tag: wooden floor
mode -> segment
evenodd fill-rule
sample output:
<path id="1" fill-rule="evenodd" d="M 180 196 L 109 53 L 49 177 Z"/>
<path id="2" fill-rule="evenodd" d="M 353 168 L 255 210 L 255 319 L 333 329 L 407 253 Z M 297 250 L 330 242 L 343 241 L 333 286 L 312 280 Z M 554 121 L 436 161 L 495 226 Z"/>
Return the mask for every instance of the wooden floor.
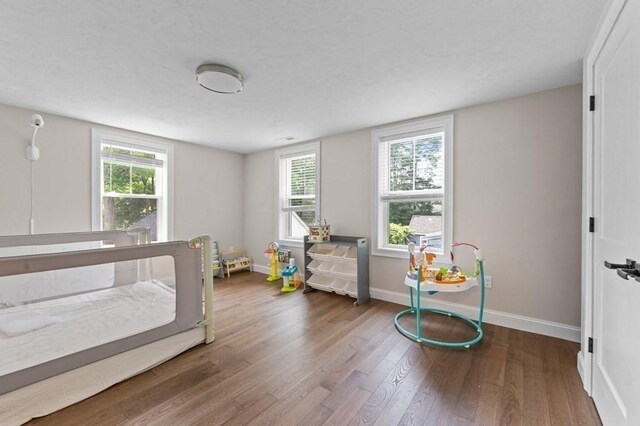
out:
<path id="1" fill-rule="evenodd" d="M 91 425 L 140 424 L 182 425 L 187 424 L 263 425 L 270 424 L 296 425 L 375 423 L 381 425 L 410 424 L 457 425 L 474 424 L 587 425 L 600 423 L 592 402 L 583 390 L 576 368 L 577 344 L 561 340 L 486 324 L 486 337 L 478 348 L 462 351 L 429 348 L 410 341 L 394 330 L 393 317 L 401 306 L 373 300 L 365 306 L 354 307 L 350 298 L 320 292 L 281 294 L 276 284 L 267 284 L 262 274 L 245 272 L 216 282 L 216 341 L 208 346 L 201 345 L 166 363 L 53 415 L 35 420 L 33 424 Z M 428 316 L 429 330 L 435 337 L 462 338 L 468 329 L 457 319 Z"/>

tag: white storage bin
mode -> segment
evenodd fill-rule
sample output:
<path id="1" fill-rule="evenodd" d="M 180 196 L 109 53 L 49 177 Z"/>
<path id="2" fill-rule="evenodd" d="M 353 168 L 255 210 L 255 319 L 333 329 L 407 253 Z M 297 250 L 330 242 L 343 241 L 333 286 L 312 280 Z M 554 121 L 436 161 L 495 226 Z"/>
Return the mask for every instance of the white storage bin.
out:
<path id="1" fill-rule="evenodd" d="M 322 260 L 326 260 L 330 259 L 330 254 L 338 247 L 334 244 L 314 244 L 307 252 L 311 258 L 316 259 Z"/>
<path id="2" fill-rule="evenodd" d="M 335 263 L 331 271 L 334 275 L 345 278 L 350 279 L 357 279 L 357 265 L 354 263 Z"/>
<path id="3" fill-rule="evenodd" d="M 336 293 L 341 295 L 345 295 L 346 293 L 346 287 L 348 283 L 346 280 L 340 279 L 335 279 L 332 285 L 332 290 Z"/>
<path id="4" fill-rule="evenodd" d="M 326 291 L 332 291 L 331 289 L 334 279 L 330 277 L 326 276 L 313 274 L 307 281 L 307 285 L 319 290 Z"/>
<path id="5" fill-rule="evenodd" d="M 333 264 L 328 262 L 324 262 L 319 265 L 318 270 L 319 272 L 330 273 L 333 267 Z"/>
<path id="6" fill-rule="evenodd" d="M 336 248 L 331 254 L 332 259 L 333 258 L 337 258 L 340 260 L 342 260 L 349 249 L 349 246 L 340 246 L 340 245 L 336 247 Z"/>
<path id="7" fill-rule="evenodd" d="M 343 257 L 346 260 L 356 262 L 357 258 L 357 247 L 350 247 L 348 249 Z"/>
<path id="8" fill-rule="evenodd" d="M 314 273 L 318 272 L 318 268 L 322 263 L 321 261 L 317 260 L 314 259 L 309 263 L 308 268 L 312 273 Z"/>
<path id="9" fill-rule="evenodd" d="M 357 282 L 355 281 L 347 281 L 347 283 L 345 287 L 345 293 L 352 297 L 356 298 L 357 296 Z"/>

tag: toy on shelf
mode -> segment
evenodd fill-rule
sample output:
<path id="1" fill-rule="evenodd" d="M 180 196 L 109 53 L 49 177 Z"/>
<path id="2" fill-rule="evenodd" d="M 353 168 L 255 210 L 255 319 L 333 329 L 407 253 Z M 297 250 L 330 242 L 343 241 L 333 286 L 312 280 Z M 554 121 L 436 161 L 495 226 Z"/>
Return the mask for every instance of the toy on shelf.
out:
<path id="1" fill-rule="evenodd" d="M 403 335 L 418 342 L 429 345 L 451 348 L 469 348 L 479 344 L 483 337 L 482 325 L 485 297 L 485 282 L 483 258 L 479 249 L 474 245 L 466 243 L 454 243 L 451 247 L 451 268 L 435 268 L 430 266 L 435 258 L 435 254 L 426 251 L 427 247 L 421 247 L 420 254 L 416 254 L 415 245 L 411 242 L 408 246 L 409 256 L 409 270 L 406 274 L 404 283 L 409 287 L 410 301 L 410 307 L 398 313 L 394 320 L 396 328 Z M 422 292 L 432 295 L 442 292 L 452 292 L 463 291 L 476 286 L 480 286 L 480 299 L 478 320 L 473 320 L 457 313 L 439 309 L 421 308 Z M 475 335 L 470 340 L 453 342 L 448 341 L 431 339 L 423 336 L 423 325 L 421 319 L 423 313 L 431 313 L 444 315 L 460 319 L 476 331 Z M 467 246 L 473 248 L 475 256 L 474 277 L 468 277 L 464 275 L 461 268 L 454 263 L 454 247 Z M 415 333 L 409 331 L 400 324 L 400 318 L 409 315 L 415 315 L 416 329 Z"/>
<path id="2" fill-rule="evenodd" d="M 275 242 L 270 242 L 268 246 L 264 251 L 265 257 L 270 259 L 269 263 L 270 267 L 270 274 L 267 278 L 267 281 L 273 282 L 278 280 L 282 278 L 282 277 L 278 275 L 278 257 L 279 245 Z"/>
<path id="3" fill-rule="evenodd" d="M 295 259 L 290 259 L 289 264 L 282 272 L 283 283 L 282 292 L 294 292 L 297 288 L 294 283 L 294 277 L 297 273 L 297 268 L 296 264 Z"/>
<path id="4" fill-rule="evenodd" d="M 223 278 L 225 274 L 230 278 L 230 273 L 240 270 L 247 269 L 253 272 L 252 262 L 250 258 L 246 256 L 244 249 L 239 251 L 231 251 L 222 253 L 222 266 Z"/>
<path id="5" fill-rule="evenodd" d="M 309 242 L 326 242 L 330 240 L 330 227 L 325 220 L 323 225 L 320 219 L 316 219 L 309 227 Z"/>

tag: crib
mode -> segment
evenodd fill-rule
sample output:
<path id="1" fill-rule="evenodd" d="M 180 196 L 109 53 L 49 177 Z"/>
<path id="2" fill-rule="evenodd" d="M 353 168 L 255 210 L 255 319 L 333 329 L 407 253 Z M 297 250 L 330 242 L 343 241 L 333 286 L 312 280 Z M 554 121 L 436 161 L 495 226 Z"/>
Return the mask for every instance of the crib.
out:
<path id="1" fill-rule="evenodd" d="M 34 417 L 45 415 L 93 395 L 120 381 L 146 370 L 200 343 L 213 342 L 213 280 L 211 268 L 201 266 L 211 264 L 210 237 L 203 236 L 187 241 L 148 244 L 148 233 L 145 229 L 134 232 L 111 231 L 0 237 L 0 424 L 22 423 Z"/>

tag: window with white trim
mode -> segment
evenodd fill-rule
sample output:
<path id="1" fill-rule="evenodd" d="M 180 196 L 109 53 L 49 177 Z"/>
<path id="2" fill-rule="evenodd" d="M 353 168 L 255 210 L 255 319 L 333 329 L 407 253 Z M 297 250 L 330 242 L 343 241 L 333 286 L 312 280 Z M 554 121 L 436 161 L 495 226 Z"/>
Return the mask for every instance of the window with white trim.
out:
<path id="1" fill-rule="evenodd" d="M 372 254 L 395 257 L 407 257 L 406 248 L 409 241 L 413 242 L 417 245 L 429 245 L 434 252 L 444 254 L 452 243 L 453 175 L 453 116 L 445 116 L 373 130 L 372 135 L 374 162 L 374 172 L 372 236 Z M 438 259 L 446 261 L 446 257 Z"/>
<path id="2" fill-rule="evenodd" d="M 320 204 L 319 199 L 320 189 L 320 167 L 319 163 L 320 151 L 319 142 L 305 144 L 276 150 L 276 168 L 278 172 L 278 197 L 277 238 L 281 244 L 292 246 L 302 246 L 303 236 L 308 234 L 310 225 L 320 216 Z"/>
<path id="3" fill-rule="evenodd" d="M 173 145 L 132 137 L 122 134 L 93 130 L 93 165 L 92 226 L 94 230 L 124 230 L 137 227 L 150 227 L 152 241 L 166 241 L 172 237 L 172 196 L 170 184 L 171 180 Z"/>

